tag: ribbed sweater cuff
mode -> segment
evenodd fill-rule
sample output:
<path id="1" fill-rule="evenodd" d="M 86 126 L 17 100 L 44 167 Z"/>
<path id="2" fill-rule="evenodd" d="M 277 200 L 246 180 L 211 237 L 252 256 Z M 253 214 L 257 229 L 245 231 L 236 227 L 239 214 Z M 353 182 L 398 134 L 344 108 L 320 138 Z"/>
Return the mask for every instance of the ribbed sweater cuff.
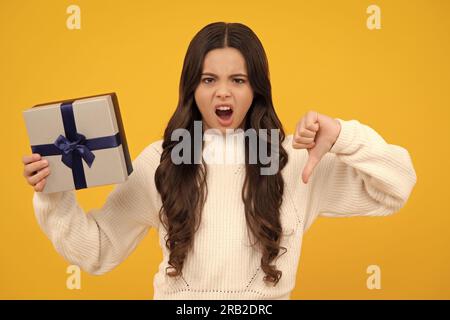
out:
<path id="1" fill-rule="evenodd" d="M 337 154 L 346 154 L 346 148 L 352 144 L 355 139 L 357 132 L 357 127 L 358 123 L 354 120 L 348 121 L 343 120 L 338 118 L 335 119 L 340 122 L 341 126 L 341 130 L 337 139 L 335 143 L 329 151 L 329 152 Z"/>
<path id="2" fill-rule="evenodd" d="M 72 196 L 73 191 L 65 191 L 63 192 L 46 193 L 40 192 L 34 192 L 33 203 L 37 212 L 47 212 L 51 210 L 57 206 L 62 199 L 66 204 L 62 207 L 70 208 L 71 202 L 73 200 L 74 194 Z"/>

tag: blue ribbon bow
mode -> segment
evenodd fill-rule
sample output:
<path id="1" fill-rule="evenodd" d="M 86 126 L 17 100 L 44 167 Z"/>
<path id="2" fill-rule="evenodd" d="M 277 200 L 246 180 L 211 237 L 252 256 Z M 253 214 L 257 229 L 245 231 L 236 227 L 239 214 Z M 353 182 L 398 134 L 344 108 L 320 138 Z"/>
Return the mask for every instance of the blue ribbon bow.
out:
<path id="1" fill-rule="evenodd" d="M 91 167 L 93 162 L 96 156 L 88 149 L 84 143 L 86 139 L 84 135 L 77 133 L 78 140 L 72 142 L 62 135 L 57 138 L 54 143 L 57 148 L 61 150 L 62 154 L 62 158 L 61 160 L 64 164 L 70 168 L 72 168 L 73 160 L 73 152 L 75 152 L 81 156 L 85 161 L 88 166 Z"/>

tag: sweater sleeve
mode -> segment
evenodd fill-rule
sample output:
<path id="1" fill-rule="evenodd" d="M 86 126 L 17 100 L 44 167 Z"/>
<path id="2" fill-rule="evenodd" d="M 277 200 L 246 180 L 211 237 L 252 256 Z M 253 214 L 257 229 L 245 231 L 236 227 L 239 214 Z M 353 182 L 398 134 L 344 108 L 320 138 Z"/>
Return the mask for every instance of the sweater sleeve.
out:
<path id="1" fill-rule="evenodd" d="M 68 191 L 46 194 L 39 192 L 35 192 L 33 198 L 33 205 L 37 222 L 42 230 L 50 240 L 58 253 L 71 263 L 77 265 L 86 272 L 95 275 L 103 274 L 113 269 L 128 257 L 147 233 L 150 227 L 159 228 L 159 202 L 158 195 L 154 182 L 154 174 L 161 156 L 153 145 L 148 145 L 133 162 L 133 171 L 125 182 L 116 185 L 101 208 L 91 210 L 86 213 L 77 203 L 75 191 Z"/>
<path id="2" fill-rule="evenodd" d="M 370 127 L 355 120 L 345 121 L 337 118 L 341 125 L 341 131 L 335 143 L 328 153 L 322 159 L 322 166 L 315 169 L 324 170 L 319 173 L 316 185 L 312 191 L 313 197 L 317 197 L 317 211 L 315 215 L 331 217 L 366 216 L 384 216 L 395 212 L 404 206 L 416 182 L 416 174 L 408 151 L 402 147 L 386 143 L 384 139 Z"/>

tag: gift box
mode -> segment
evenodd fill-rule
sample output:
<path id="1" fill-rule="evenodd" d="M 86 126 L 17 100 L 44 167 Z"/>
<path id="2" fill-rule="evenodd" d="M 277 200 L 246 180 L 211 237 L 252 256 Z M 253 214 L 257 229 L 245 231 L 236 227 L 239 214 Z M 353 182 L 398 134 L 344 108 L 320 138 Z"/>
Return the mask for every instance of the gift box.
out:
<path id="1" fill-rule="evenodd" d="M 46 103 L 37 105 L 23 112 L 32 152 L 39 154 L 49 162 L 50 174 L 47 179 L 43 192 L 48 193 L 71 190 L 76 190 L 96 186 L 120 183 L 124 182 L 133 170 L 119 108 L 118 99 L 114 92 L 105 94 Z"/>

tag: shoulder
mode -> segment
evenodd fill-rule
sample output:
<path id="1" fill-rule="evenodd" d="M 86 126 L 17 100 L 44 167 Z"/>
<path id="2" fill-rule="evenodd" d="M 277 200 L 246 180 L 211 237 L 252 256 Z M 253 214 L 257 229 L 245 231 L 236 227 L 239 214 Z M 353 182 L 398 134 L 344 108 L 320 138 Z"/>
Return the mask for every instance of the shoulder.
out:
<path id="1" fill-rule="evenodd" d="M 160 155 L 162 154 L 163 150 L 162 146 L 163 142 L 163 139 L 159 139 L 161 140 L 157 140 L 148 145 L 145 149 L 148 152 L 155 152 Z"/>
<path id="2" fill-rule="evenodd" d="M 163 140 L 161 139 L 153 142 L 148 145 L 141 151 L 137 157 L 134 162 L 137 164 L 143 162 L 148 165 L 157 166 L 159 165 L 162 152 L 163 151 L 162 146 Z"/>

